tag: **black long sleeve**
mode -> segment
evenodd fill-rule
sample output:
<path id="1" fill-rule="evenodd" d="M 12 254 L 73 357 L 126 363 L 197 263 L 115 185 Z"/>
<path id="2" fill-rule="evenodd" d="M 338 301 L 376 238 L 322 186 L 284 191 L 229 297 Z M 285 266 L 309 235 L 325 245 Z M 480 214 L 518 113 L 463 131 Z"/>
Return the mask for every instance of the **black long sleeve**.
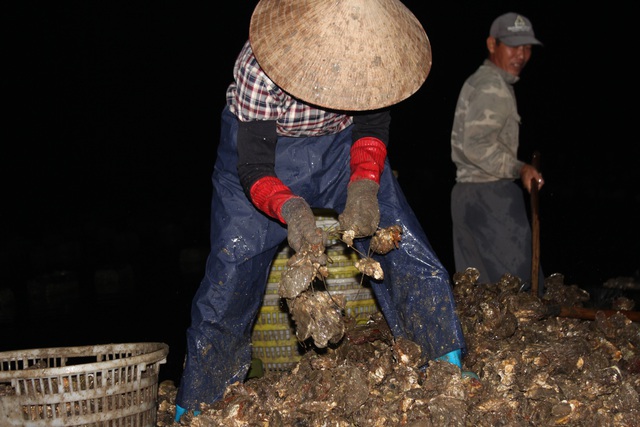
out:
<path id="1" fill-rule="evenodd" d="M 261 178 L 268 176 L 276 176 L 275 171 L 275 156 L 277 139 L 276 126 L 276 120 L 272 121 L 259 121 L 239 122 L 237 138 L 238 162 L 238 172 L 241 184 L 247 196 L 249 196 L 252 185 Z"/>

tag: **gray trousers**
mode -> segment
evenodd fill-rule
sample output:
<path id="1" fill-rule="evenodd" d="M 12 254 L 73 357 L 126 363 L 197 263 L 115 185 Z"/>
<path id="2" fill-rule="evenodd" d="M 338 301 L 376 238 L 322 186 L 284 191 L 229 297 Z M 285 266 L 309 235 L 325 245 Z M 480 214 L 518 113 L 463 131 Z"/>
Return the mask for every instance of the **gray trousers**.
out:
<path id="1" fill-rule="evenodd" d="M 487 183 L 455 183 L 451 195 L 451 211 L 453 227 L 453 243 L 456 272 L 461 272 L 470 267 L 475 267 L 480 272 L 479 283 L 496 283 L 504 273 L 509 273 L 520 278 L 529 288 L 531 283 L 532 241 L 531 228 L 524 201 L 522 189 L 510 179 Z M 544 276 L 540 267 L 538 289 L 542 292 L 544 284 Z"/>

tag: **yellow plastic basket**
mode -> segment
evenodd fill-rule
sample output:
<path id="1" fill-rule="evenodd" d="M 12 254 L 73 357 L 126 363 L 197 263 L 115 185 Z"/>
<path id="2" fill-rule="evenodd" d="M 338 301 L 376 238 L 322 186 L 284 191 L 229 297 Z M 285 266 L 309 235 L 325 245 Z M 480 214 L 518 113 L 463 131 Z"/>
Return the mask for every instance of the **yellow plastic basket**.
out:
<path id="1" fill-rule="evenodd" d="M 295 331 L 295 327 L 284 301 L 278 294 L 279 283 L 289 258 L 294 252 L 286 246 L 277 253 L 272 263 L 263 303 L 259 311 L 252 333 L 252 357 L 261 360 L 265 371 L 286 371 L 292 369 L 302 357 L 305 348 L 298 342 Z M 359 324 L 368 321 L 370 315 L 380 311 L 370 288 L 362 286 L 361 275 L 354 263 L 359 259 L 358 254 L 341 241 L 333 240 L 325 245 L 328 258 L 327 266 L 328 274 L 321 292 L 325 290 L 336 296 L 344 295 L 346 315 L 354 317 Z M 337 213 L 325 210 L 315 210 L 316 224 L 326 230 L 334 231 L 338 228 Z"/>

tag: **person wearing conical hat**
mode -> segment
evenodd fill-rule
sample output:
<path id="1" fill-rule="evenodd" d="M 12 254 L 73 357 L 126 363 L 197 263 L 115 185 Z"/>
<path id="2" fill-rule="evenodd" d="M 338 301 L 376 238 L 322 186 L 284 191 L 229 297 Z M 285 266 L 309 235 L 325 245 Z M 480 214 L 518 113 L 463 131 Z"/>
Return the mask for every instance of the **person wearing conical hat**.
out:
<path id="1" fill-rule="evenodd" d="M 222 398 L 226 386 L 245 379 L 251 362 L 251 331 L 265 292 L 271 263 L 285 239 L 296 254 L 303 252 L 319 265 L 326 264 L 324 231 L 316 225 L 312 207 L 339 211 L 339 230 L 349 232 L 356 250 L 368 255 L 369 239 L 379 229 L 397 225 L 403 229 L 399 247 L 383 255 L 374 255 L 385 275 L 381 280 L 371 278 L 372 290 L 394 337 L 411 339 L 421 347 L 424 360 L 444 359 L 460 366 L 466 343 L 457 317 L 448 273 L 440 262 L 394 176 L 387 155 L 391 115 L 389 107 L 413 95 L 424 82 L 431 67 L 431 50 L 427 35 L 417 18 L 398 0 L 260 0 L 252 14 L 248 39 L 234 65 L 234 80 L 228 88 L 221 121 L 221 133 L 212 180 L 211 249 L 203 279 L 192 301 L 191 325 L 187 331 L 187 356 L 176 399 L 176 420 L 187 411 L 198 411 L 200 403 L 210 404 Z"/>

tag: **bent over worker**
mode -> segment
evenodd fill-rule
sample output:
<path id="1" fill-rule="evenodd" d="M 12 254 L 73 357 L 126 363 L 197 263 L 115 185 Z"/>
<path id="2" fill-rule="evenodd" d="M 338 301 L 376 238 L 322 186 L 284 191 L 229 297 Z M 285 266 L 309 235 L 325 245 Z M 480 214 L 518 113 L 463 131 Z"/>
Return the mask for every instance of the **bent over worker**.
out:
<path id="1" fill-rule="evenodd" d="M 324 2 L 299 2 L 295 0 L 261 0 L 252 14 L 249 38 L 238 56 L 222 114 L 220 139 L 213 175 L 213 193 L 211 205 L 211 249 L 203 279 L 193 299 L 185 365 L 176 400 L 176 420 L 186 411 L 198 411 L 202 403 L 210 404 L 221 399 L 227 386 L 246 377 L 251 361 L 251 330 L 263 300 L 272 261 L 285 238 L 295 252 L 307 244 L 324 245 L 322 229 L 317 228 L 312 208 L 332 209 L 339 213 L 340 230 L 356 230 L 354 245 L 361 253 L 367 253 L 369 239 L 379 227 L 401 226 L 403 233 L 399 248 L 377 258 L 384 272 L 384 280 L 371 280 L 373 293 L 394 336 L 410 339 L 419 345 L 426 360 L 443 359 L 460 366 L 465 344 L 456 312 L 448 273 L 440 262 L 394 176 L 387 155 L 391 117 L 389 107 L 417 92 L 432 66 L 429 39 L 416 17 L 399 0 L 374 1 L 366 8 L 359 7 L 360 1 Z"/>

